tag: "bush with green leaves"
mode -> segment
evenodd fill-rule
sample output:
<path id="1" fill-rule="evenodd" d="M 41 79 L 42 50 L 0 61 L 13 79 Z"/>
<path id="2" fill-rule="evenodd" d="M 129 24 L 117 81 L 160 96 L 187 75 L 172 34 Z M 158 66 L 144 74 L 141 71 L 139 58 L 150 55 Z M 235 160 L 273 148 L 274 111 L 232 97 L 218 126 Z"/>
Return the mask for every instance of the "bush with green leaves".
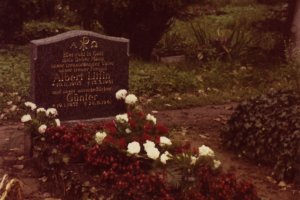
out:
<path id="1" fill-rule="evenodd" d="M 283 180 L 292 181 L 295 177 L 299 176 L 300 170 L 299 166 L 300 156 L 300 95 L 292 91 L 275 91 L 273 90 L 266 94 L 243 102 L 238 106 L 228 122 L 228 129 L 221 134 L 224 145 L 233 150 L 246 157 L 273 167 L 273 176 L 278 180 Z"/>
<path id="2" fill-rule="evenodd" d="M 170 56 L 184 54 L 184 52 L 183 52 L 186 47 L 186 44 L 185 39 L 182 35 L 177 33 L 178 32 L 167 32 L 162 38 L 156 46 L 155 51 L 154 49 L 153 54 L 155 54 L 159 56 Z"/>
<path id="3" fill-rule="evenodd" d="M 222 30 L 220 29 L 216 30 L 218 36 L 214 36 L 203 27 L 199 24 L 191 24 L 191 28 L 193 32 L 197 42 L 196 50 L 197 58 L 200 60 L 222 60 L 229 61 L 240 60 L 242 61 L 254 55 L 258 56 L 257 55 L 260 48 L 258 44 L 259 44 L 259 38 L 254 36 L 248 31 L 244 30 L 241 25 L 236 25 L 230 30 Z"/>
<path id="4" fill-rule="evenodd" d="M 19 36 L 17 40 L 18 42 L 23 43 L 27 43 L 31 40 L 36 39 L 38 39 L 51 36 L 68 31 L 72 30 L 79 29 L 79 26 L 66 26 L 58 22 L 53 22 L 55 21 L 50 22 L 36 21 L 25 22 L 23 31 Z"/>

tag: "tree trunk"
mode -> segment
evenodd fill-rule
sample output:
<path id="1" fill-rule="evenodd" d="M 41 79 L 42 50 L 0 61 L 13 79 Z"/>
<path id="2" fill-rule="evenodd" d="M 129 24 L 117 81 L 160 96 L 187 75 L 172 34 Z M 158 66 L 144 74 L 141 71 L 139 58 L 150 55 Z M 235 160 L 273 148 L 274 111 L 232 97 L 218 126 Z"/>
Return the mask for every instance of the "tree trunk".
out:
<path id="1" fill-rule="evenodd" d="M 294 8 L 293 17 L 292 15 L 293 19 L 290 30 L 291 32 L 292 41 L 294 42 L 296 48 L 300 50 L 300 0 L 294 0 L 294 2 L 292 2 L 292 6 L 296 6 Z M 289 11 L 292 11 L 292 8 L 290 8 L 291 10 Z"/>

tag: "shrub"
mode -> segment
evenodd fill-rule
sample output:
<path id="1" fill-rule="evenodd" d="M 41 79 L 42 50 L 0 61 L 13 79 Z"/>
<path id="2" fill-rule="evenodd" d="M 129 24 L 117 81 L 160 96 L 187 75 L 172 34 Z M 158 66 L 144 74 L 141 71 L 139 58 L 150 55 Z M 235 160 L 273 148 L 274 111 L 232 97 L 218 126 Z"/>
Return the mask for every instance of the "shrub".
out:
<path id="1" fill-rule="evenodd" d="M 205 60 L 225 60 L 229 61 L 240 60 L 244 61 L 246 54 L 248 58 L 250 55 L 257 54 L 259 41 L 257 37 L 255 37 L 241 27 L 241 25 L 236 25 L 230 31 L 218 29 L 216 37 L 211 34 L 198 24 L 191 24 L 191 28 L 193 32 L 197 42 L 197 58 L 200 60 L 204 59 Z"/>
<path id="2" fill-rule="evenodd" d="M 295 176 L 300 173 L 297 163 L 299 160 L 300 130 L 300 95 L 292 91 L 272 91 L 267 94 L 243 102 L 239 105 L 229 121 L 228 122 L 228 129 L 221 134 L 222 135 L 223 143 L 229 148 L 243 155 L 260 163 L 264 163 L 273 167 L 273 175 L 278 180 L 293 180 Z"/>
<path id="3" fill-rule="evenodd" d="M 184 48 L 186 47 L 185 40 L 182 36 L 176 32 L 172 33 L 173 32 L 167 32 L 162 38 L 157 45 L 154 51 L 153 52 L 154 55 L 161 56 L 179 55 L 184 53 L 183 52 Z"/>

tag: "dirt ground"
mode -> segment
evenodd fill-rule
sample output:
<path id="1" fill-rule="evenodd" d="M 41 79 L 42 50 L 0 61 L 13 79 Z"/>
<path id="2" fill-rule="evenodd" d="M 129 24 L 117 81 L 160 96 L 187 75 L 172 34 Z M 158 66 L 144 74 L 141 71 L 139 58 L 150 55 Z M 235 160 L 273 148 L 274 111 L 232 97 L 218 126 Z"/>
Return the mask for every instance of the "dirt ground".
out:
<path id="1" fill-rule="evenodd" d="M 188 109 L 154 112 L 159 121 L 167 125 L 170 129 L 174 129 L 175 137 L 184 140 L 191 140 L 195 146 L 204 144 L 211 147 L 215 152 L 218 159 L 221 160 L 224 171 L 234 172 L 239 179 L 243 179 L 251 181 L 256 186 L 259 196 L 264 200 L 300 200 L 300 186 L 286 184 L 280 183 L 281 187 L 270 178 L 270 169 L 266 167 L 256 165 L 255 163 L 239 157 L 233 153 L 222 148 L 219 136 L 220 131 L 225 128 L 226 121 L 228 120 L 236 105 L 234 104 L 229 104 L 225 105 L 200 107 Z M 21 179 L 24 184 L 23 190 L 24 190 L 25 199 L 33 200 L 38 199 L 52 199 L 50 193 L 44 192 L 40 192 L 43 185 L 39 178 L 29 166 L 24 155 L 24 137 L 22 129 L 22 124 L 18 123 L 4 124 L 0 125 L 0 177 L 7 173 L 13 177 Z"/>

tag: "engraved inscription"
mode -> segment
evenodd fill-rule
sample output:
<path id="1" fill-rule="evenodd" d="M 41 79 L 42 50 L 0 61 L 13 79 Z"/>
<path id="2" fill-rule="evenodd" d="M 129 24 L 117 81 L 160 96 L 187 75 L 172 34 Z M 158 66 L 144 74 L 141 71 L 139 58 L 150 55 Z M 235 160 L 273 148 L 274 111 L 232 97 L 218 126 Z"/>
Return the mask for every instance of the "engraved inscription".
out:
<path id="1" fill-rule="evenodd" d="M 83 36 L 79 41 L 78 43 L 74 42 L 73 41 L 69 47 L 69 49 L 78 49 L 78 48 L 82 51 L 87 51 L 85 50 L 99 48 L 99 46 L 98 42 L 94 40 L 92 42 L 89 37 L 85 36 Z"/>
<path id="2" fill-rule="evenodd" d="M 51 67 L 54 71 L 51 85 L 52 87 L 51 94 L 55 96 L 59 96 L 63 95 L 63 101 L 53 104 L 58 108 L 65 108 L 82 106 L 86 107 L 104 105 L 108 105 L 112 103 L 112 100 L 107 98 L 103 98 L 98 94 L 112 92 L 112 85 L 115 83 L 111 76 L 109 69 L 114 66 L 114 62 L 105 58 L 104 52 L 98 49 L 100 46 L 97 41 L 93 40 L 86 36 L 82 36 L 78 41 L 73 41 L 68 48 L 64 50 L 60 61 L 51 65 Z"/>

